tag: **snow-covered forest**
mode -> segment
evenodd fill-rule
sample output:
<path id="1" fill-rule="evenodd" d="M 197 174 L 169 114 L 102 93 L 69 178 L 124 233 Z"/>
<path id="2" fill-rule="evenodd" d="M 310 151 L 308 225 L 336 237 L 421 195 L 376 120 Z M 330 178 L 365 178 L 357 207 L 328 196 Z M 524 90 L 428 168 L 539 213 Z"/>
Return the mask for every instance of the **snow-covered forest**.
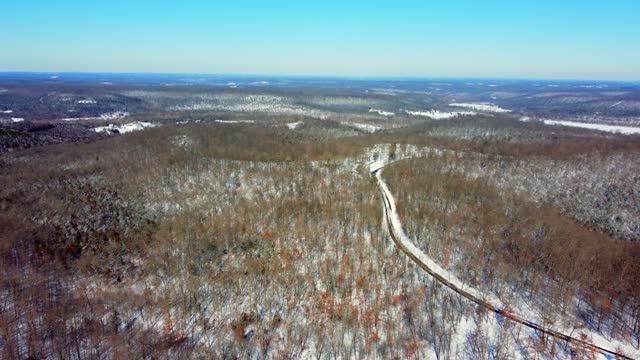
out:
<path id="1" fill-rule="evenodd" d="M 0 163 L 0 357 L 10 359 L 37 358 L 249 358 L 572 359 L 640 356 L 640 266 L 637 260 L 640 255 L 640 139 L 636 136 L 545 124 L 517 107 L 473 98 L 430 103 L 424 93 L 374 90 L 370 92 L 316 90 L 296 93 L 272 90 L 239 92 L 237 82 L 233 88 L 197 90 L 117 89 L 116 105 L 81 111 L 74 118 L 40 119 L 9 124 L 0 131 L 4 145 Z M 399 246 L 399 241 L 457 286 L 501 308 L 499 313 L 469 300 L 426 271 Z M 106 103 L 106 97 L 86 88 L 61 103 L 89 108 Z M 510 320 L 516 317 L 576 339 L 579 343 Z M 50 106 L 60 112 L 61 95 L 50 94 Z M 117 111 L 128 115 L 116 118 L 99 118 Z M 10 108 L 25 112 L 14 96 Z"/>

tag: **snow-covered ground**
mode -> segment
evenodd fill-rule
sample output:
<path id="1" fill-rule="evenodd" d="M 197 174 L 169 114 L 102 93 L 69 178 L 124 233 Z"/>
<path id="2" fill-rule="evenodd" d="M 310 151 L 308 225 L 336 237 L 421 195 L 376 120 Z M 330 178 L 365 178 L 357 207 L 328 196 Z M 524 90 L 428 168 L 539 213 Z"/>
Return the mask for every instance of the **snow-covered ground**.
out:
<path id="1" fill-rule="evenodd" d="M 301 122 L 303 121 L 296 121 L 298 122 L 294 122 L 285 124 L 289 129 L 294 130 L 305 123 Z"/>
<path id="2" fill-rule="evenodd" d="M 445 269 L 414 245 L 412 241 L 405 233 L 397 210 L 395 200 L 389 188 L 381 176 L 382 169 L 391 162 L 386 155 L 369 163 L 369 171 L 375 176 L 383 196 L 383 205 L 386 210 L 385 222 L 387 222 L 397 245 L 415 261 L 421 263 L 428 268 L 430 273 L 435 277 L 440 277 L 455 287 L 478 299 L 488 302 L 493 309 L 506 309 L 498 297 L 493 294 L 483 293 L 460 280 L 451 272 Z M 631 345 L 616 339 L 610 339 L 592 330 L 582 327 L 571 326 L 562 319 L 558 319 L 552 328 L 544 327 L 550 331 L 570 336 L 576 341 L 580 341 L 597 346 L 610 352 L 616 352 L 632 358 L 640 359 L 640 350 Z M 543 323 L 537 314 L 527 304 L 523 303 L 516 306 L 518 307 L 509 306 L 508 313 L 520 319 L 518 322 L 532 324 Z M 613 357 L 593 347 L 593 354 L 602 359 L 612 359 Z M 499 321 L 486 324 L 494 329 L 487 329 L 488 332 L 498 332 Z M 463 328 L 464 333 L 468 332 Z"/>
<path id="3" fill-rule="evenodd" d="M 486 103 L 450 103 L 449 106 L 452 107 L 458 107 L 467 108 L 479 111 L 499 113 L 504 113 L 511 112 L 511 110 L 505 109 L 491 103 Z"/>
<path id="4" fill-rule="evenodd" d="M 304 98 L 303 100 L 305 104 L 335 109 L 336 108 L 342 108 L 353 109 L 354 107 L 371 109 L 385 106 L 385 102 L 381 100 L 369 98 L 353 96 L 313 96 L 308 98 Z"/>
<path id="5" fill-rule="evenodd" d="M 254 120 L 215 120 L 216 123 L 230 124 L 245 123 L 253 123 L 256 121 Z"/>
<path id="6" fill-rule="evenodd" d="M 14 122 L 15 123 L 24 121 L 26 119 L 17 117 L 13 117 L 11 118 L 12 122 Z"/>
<path id="7" fill-rule="evenodd" d="M 379 187 L 388 201 L 388 206 L 387 221 L 389 221 L 394 234 L 391 234 L 407 252 L 411 254 L 430 269 L 433 273 L 449 282 L 457 288 L 466 292 L 477 298 L 482 299 L 491 303 L 497 308 L 505 308 L 502 303 L 494 294 L 484 294 L 478 290 L 466 284 L 452 273 L 441 266 L 414 245 L 404 231 L 396 207 L 395 200 L 387 185 L 381 177 L 381 170 L 385 163 L 384 161 L 378 161 L 370 164 L 370 171 L 375 174 Z"/>
<path id="8" fill-rule="evenodd" d="M 382 129 L 380 126 L 370 125 L 371 124 L 357 123 L 341 122 L 341 124 L 347 126 L 363 131 L 370 133 L 373 133 Z"/>
<path id="9" fill-rule="evenodd" d="M 370 90 L 372 93 L 377 94 L 391 96 L 395 96 L 399 93 L 406 92 L 401 90 L 395 89 L 374 88 Z M 366 90 L 365 93 L 369 93 L 369 90 Z"/>
<path id="10" fill-rule="evenodd" d="M 586 85 L 576 86 L 579 88 L 594 88 L 601 89 L 608 88 L 608 85 L 604 84 L 606 85 Z"/>
<path id="11" fill-rule="evenodd" d="M 112 120 L 124 118 L 130 115 L 128 112 L 122 112 L 118 111 L 116 112 L 106 113 L 101 115 L 97 117 L 72 118 L 66 118 L 60 119 L 63 121 L 70 121 L 91 120 Z"/>
<path id="12" fill-rule="evenodd" d="M 186 148 L 190 147 L 193 143 L 193 139 L 186 135 L 182 134 L 183 135 L 178 135 L 173 137 L 172 142 L 175 146 Z"/>
<path id="13" fill-rule="evenodd" d="M 169 109 L 173 111 L 203 111 L 210 110 L 253 113 L 254 112 L 276 114 L 298 115 L 318 118 L 323 119 L 329 118 L 332 113 L 328 111 L 315 109 L 295 103 L 288 97 L 259 94 L 245 95 L 241 96 L 234 94 L 203 94 L 194 97 L 187 103 L 170 107 Z M 167 96 L 166 94 L 159 94 L 156 92 L 135 91 L 127 93 L 138 97 L 153 98 L 161 98 Z"/>
<path id="14" fill-rule="evenodd" d="M 187 124 L 191 123 L 193 121 L 189 120 L 184 120 L 182 121 L 176 121 L 175 125 L 176 124 L 180 125 Z M 202 119 L 198 119 L 194 121 L 193 122 L 196 123 L 201 123 L 202 121 Z"/>
<path id="15" fill-rule="evenodd" d="M 420 111 L 415 111 L 405 110 L 406 113 L 413 116 L 419 116 L 428 117 L 435 120 L 439 120 L 448 119 L 460 116 L 475 115 L 478 113 L 471 111 L 449 112 L 440 111 L 436 110 Z"/>
<path id="16" fill-rule="evenodd" d="M 586 123 L 569 121 L 555 120 L 548 120 L 543 120 L 544 124 L 549 125 L 565 126 L 582 128 L 595 130 L 613 133 L 618 133 L 626 135 L 640 134 L 640 127 L 631 127 L 627 126 L 611 125 L 592 123 Z"/>
<path id="17" fill-rule="evenodd" d="M 4 111 L 0 111 L 0 113 L 6 114 L 10 114 L 13 113 L 13 110 L 2 110 Z"/>
<path id="18" fill-rule="evenodd" d="M 119 125 L 109 124 L 108 126 L 98 127 L 92 129 L 97 132 L 104 132 L 110 134 L 121 134 L 130 132 L 135 131 L 143 130 L 144 128 L 148 128 L 157 126 L 158 125 L 148 122 L 135 122 L 126 124 Z"/>
<path id="19" fill-rule="evenodd" d="M 371 113 L 376 113 L 382 116 L 394 116 L 395 114 L 394 112 L 384 111 L 385 110 L 371 108 L 369 111 Z"/>

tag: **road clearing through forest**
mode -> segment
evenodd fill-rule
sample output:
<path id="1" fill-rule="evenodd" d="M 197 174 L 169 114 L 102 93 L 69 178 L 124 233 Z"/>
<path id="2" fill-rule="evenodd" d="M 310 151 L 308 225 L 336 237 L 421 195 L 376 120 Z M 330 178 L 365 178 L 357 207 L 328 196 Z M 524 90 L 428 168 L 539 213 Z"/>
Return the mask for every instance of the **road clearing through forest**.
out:
<path id="1" fill-rule="evenodd" d="M 376 178 L 381 194 L 386 226 L 390 236 L 400 250 L 406 254 L 412 261 L 439 282 L 460 295 L 477 304 L 503 317 L 540 332 L 565 341 L 570 344 L 574 344 L 584 349 L 605 355 L 615 356 L 616 358 L 633 360 L 634 358 L 616 351 L 595 344 L 591 342 L 568 335 L 569 332 L 563 332 L 540 325 L 517 315 L 511 310 L 505 310 L 501 302 L 496 296 L 483 294 L 478 290 L 462 281 L 449 271 L 443 268 L 432 259 L 414 245 L 404 231 L 396 207 L 395 200 L 389 188 L 381 176 L 382 169 L 391 162 L 378 160 L 368 164 L 370 173 Z"/>

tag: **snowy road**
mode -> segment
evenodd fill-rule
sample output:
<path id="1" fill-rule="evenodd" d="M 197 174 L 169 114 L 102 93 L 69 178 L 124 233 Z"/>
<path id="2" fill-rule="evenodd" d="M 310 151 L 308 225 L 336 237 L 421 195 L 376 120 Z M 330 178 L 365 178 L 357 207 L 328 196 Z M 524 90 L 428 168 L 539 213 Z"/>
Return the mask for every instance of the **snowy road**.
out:
<path id="1" fill-rule="evenodd" d="M 496 296 L 483 294 L 478 290 L 466 284 L 449 271 L 443 268 L 413 244 L 404 231 L 397 211 L 394 197 L 381 176 L 381 171 L 389 163 L 383 160 L 379 160 L 368 164 L 371 173 L 377 180 L 381 193 L 385 218 L 385 225 L 388 229 L 389 235 L 399 248 L 403 252 L 417 265 L 439 282 L 462 296 L 483 307 L 503 317 L 535 330 L 595 352 L 600 352 L 604 355 L 613 356 L 620 359 L 635 359 L 627 355 L 609 349 L 619 349 L 607 343 L 608 347 L 601 346 L 601 341 L 590 342 L 567 335 L 570 331 L 560 331 L 548 328 L 521 317 L 510 311 L 505 311 L 501 301 Z"/>

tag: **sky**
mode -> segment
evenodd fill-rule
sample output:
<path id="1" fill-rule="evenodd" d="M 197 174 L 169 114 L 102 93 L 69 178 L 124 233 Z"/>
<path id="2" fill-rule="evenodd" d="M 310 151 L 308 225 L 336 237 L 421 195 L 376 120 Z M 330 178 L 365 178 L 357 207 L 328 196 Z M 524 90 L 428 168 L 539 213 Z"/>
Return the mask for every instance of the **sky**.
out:
<path id="1" fill-rule="evenodd" d="M 108 72 L 195 73 L 226 74 L 402 77 L 452 77 L 640 80 L 640 0 L 480 0 L 362 1 L 336 0 L 310 1 L 254 0 L 196 1 L 100 0 L 90 1 L 60 0 L 5 0 L 0 8 L 0 71 Z"/>

